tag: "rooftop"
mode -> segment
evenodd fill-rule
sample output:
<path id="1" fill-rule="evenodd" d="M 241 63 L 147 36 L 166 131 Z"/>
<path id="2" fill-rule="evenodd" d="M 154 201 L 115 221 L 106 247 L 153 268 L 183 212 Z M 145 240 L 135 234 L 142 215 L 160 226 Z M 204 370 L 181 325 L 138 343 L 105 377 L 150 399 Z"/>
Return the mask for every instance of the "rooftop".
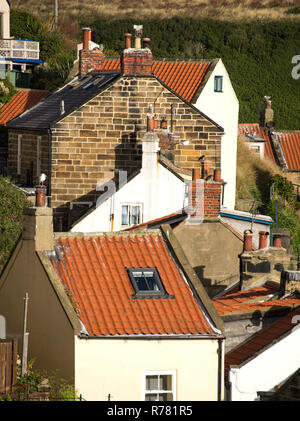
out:
<path id="1" fill-rule="evenodd" d="M 294 317 L 299 317 L 300 313 L 300 305 L 273 323 L 268 327 L 251 336 L 249 339 L 225 355 L 225 369 L 228 374 L 229 366 L 239 366 L 244 364 L 251 359 L 255 357 L 276 342 L 282 339 L 294 329 L 296 328 L 295 322 L 293 324 Z"/>
<path id="2" fill-rule="evenodd" d="M 260 138 L 265 140 L 265 156 L 266 156 L 271 160 L 276 163 L 276 159 L 274 153 L 271 141 L 268 134 L 259 124 L 260 123 L 245 123 L 243 124 L 239 124 L 239 132 L 244 135 L 258 136 Z"/>
<path id="3" fill-rule="evenodd" d="M 166 85 L 184 99 L 189 102 L 191 102 L 204 80 L 207 73 L 215 61 L 214 60 L 184 61 L 175 61 L 165 59 L 153 61 L 152 72 L 156 76 Z M 120 71 L 120 59 L 108 58 L 103 61 L 103 71 Z"/>
<path id="4" fill-rule="evenodd" d="M 5 125 L 11 120 L 32 107 L 38 103 L 46 97 L 50 93 L 46 91 L 36 90 L 19 90 L 11 99 L 11 100 L 3 105 L 0 110 L 0 125 Z"/>
<path id="5" fill-rule="evenodd" d="M 153 230 L 146 233 L 119 233 L 86 235 L 69 233 L 56 235 L 55 244 L 55 256 L 48 254 L 53 266 L 65 288 L 71 296 L 81 321 L 90 336 L 117 335 L 204 335 L 217 334 L 207 316 L 175 263 L 159 230 Z M 126 270 L 130 268 L 156 268 L 165 289 L 169 296 L 165 298 L 132 298 L 135 291 Z"/>

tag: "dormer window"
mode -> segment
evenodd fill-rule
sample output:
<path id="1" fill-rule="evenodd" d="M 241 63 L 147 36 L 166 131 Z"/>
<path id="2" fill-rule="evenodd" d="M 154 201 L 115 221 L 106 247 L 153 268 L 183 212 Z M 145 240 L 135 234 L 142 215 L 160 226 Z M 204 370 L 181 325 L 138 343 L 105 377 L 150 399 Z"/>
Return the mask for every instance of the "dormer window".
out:
<path id="1" fill-rule="evenodd" d="M 223 92 L 223 76 L 215 76 L 214 81 L 214 91 L 217 92 Z"/>
<path id="2" fill-rule="evenodd" d="M 171 297 L 166 291 L 161 281 L 160 277 L 156 268 L 129 268 L 128 272 L 131 282 L 135 290 L 135 294 L 131 298 L 166 298 Z"/>

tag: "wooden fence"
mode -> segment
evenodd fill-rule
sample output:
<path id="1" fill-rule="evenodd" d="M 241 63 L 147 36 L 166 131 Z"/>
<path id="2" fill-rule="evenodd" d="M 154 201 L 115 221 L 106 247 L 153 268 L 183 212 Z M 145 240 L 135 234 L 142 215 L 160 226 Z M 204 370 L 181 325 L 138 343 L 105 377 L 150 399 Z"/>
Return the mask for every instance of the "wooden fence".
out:
<path id="1" fill-rule="evenodd" d="M 16 384 L 17 376 L 17 339 L 11 340 L 0 340 L 0 394 L 8 394 L 13 392 Z"/>

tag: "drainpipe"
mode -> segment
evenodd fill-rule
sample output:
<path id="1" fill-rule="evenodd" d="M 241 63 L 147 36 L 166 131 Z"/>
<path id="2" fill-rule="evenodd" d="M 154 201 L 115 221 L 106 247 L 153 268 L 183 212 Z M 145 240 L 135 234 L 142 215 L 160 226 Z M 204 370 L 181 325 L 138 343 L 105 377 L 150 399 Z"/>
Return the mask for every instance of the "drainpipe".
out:
<path id="1" fill-rule="evenodd" d="M 224 338 L 218 338 L 218 401 L 222 401 L 222 381 L 223 363 L 223 342 Z"/>
<path id="2" fill-rule="evenodd" d="M 52 169 L 52 136 L 51 131 L 52 130 L 48 129 L 48 146 L 49 150 L 48 159 L 49 159 L 48 164 L 48 193 L 47 191 L 48 199 L 48 207 L 51 207 L 51 187 Z"/>

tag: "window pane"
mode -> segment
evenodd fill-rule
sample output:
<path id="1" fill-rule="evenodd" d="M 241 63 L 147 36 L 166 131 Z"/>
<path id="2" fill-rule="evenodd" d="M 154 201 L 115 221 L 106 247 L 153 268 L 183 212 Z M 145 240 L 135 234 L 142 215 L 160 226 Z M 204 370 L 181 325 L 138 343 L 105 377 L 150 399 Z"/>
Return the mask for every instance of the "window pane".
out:
<path id="1" fill-rule="evenodd" d="M 145 397 L 145 401 L 157 401 L 158 399 L 157 394 L 146 394 Z"/>
<path id="2" fill-rule="evenodd" d="M 159 401 L 173 401 L 173 397 L 172 393 L 160 393 L 159 396 Z"/>
<path id="3" fill-rule="evenodd" d="M 130 223 L 134 225 L 139 224 L 140 220 L 140 207 L 138 206 L 131 206 L 131 221 Z"/>
<path id="4" fill-rule="evenodd" d="M 155 275 L 153 271 L 145 271 L 141 272 L 135 271 L 137 272 L 132 272 L 133 275 L 137 284 L 138 289 L 144 291 L 160 291 L 159 287 L 156 280 Z"/>
<path id="5" fill-rule="evenodd" d="M 128 225 L 128 206 L 126 205 L 122 205 L 122 225 Z"/>
<path id="6" fill-rule="evenodd" d="M 146 390 L 158 390 L 158 376 L 156 375 L 154 376 L 146 376 Z"/>
<path id="7" fill-rule="evenodd" d="M 159 378 L 159 390 L 163 390 L 165 391 L 172 390 L 171 378 L 173 378 L 169 375 L 160 375 Z"/>

